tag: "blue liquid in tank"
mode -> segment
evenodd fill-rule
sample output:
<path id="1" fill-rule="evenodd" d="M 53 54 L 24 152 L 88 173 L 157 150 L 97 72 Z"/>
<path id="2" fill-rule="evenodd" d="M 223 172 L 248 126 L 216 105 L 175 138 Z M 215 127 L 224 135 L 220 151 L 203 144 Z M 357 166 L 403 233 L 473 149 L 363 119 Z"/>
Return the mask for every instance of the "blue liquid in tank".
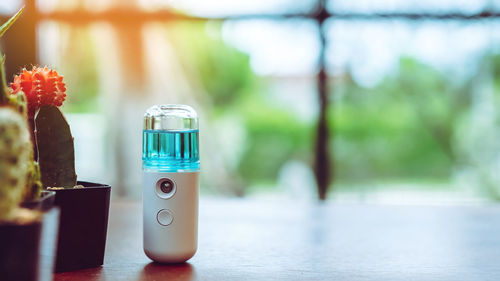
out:
<path id="1" fill-rule="evenodd" d="M 166 172 L 198 171 L 200 167 L 199 156 L 199 148 L 198 144 L 199 138 L 199 130 L 193 130 L 171 131 L 165 130 L 143 130 L 143 169 Z"/>

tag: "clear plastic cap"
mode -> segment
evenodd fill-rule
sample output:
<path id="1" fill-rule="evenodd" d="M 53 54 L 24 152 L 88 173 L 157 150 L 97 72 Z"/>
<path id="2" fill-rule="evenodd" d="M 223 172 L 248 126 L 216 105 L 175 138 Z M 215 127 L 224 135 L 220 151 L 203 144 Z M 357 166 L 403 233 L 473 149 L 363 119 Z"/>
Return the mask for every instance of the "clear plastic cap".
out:
<path id="1" fill-rule="evenodd" d="M 144 130 L 167 130 L 171 131 L 190 130 L 198 130 L 198 117 L 196 112 L 191 106 L 175 104 L 167 104 L 165 105 L 154 105 L 147 110 L 144 116 Z"/>

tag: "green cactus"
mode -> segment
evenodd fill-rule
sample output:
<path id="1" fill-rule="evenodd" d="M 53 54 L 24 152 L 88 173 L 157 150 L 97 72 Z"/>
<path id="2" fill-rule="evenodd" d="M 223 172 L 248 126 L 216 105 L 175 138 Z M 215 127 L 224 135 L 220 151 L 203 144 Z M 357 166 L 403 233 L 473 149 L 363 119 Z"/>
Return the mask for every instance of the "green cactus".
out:
<path id="1" fill-rule="evenodd" d="M 76 178 L 74 160 L 74 144 L 69 125 L 60 110 L 54 106 L 42 106 L 39 110 L 35 117 L 35 130 L 38 149 L 38 161 L 40 166 L 42 183 L 44 187 L 56 187 L 73 188 L 76 184 Z"/>
<path id="2" fill-rule="evenodd" d="M 22 199 L 22 194 L 25 189 L 27 179 L 27 175 L 31 146 L 30 135 L 26 120 L 19 112 L 7 107 L 0 107 L 0 221 L 9 220 L 12 216 L 14 211 L 18 206 Z"/>

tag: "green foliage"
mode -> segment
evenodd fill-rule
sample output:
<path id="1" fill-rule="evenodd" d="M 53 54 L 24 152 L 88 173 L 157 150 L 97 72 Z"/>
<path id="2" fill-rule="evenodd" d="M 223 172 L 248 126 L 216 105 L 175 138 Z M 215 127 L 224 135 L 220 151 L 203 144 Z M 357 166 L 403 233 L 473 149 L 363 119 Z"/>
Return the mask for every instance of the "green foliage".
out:
<path id="1" fill-rule="evenodd" d="M 411 58 L 401 58 L 398 70 L 393 76 L 387 77 L 377 85 L 371 88 L 363 88 L 348 77 L 335 90 L 335 94 L 343 97 L 328 115 L 337 139 L 332 144 L 334 146 L 337 174 L 340 179 L 363 180 L 381 178 L 448 178 L 452 167 L 458 157 L 453 147 L 453 137 L 456 124 L 463 114 L 467 112 L 470 101 L 469 93 L 459 88 L 453 88 L 444 75 L 432 68 L 422 64 Z"/>
<path id="2" fill-rule="evenodd" d="M 220 109 L 226 108 L 236 103 L 248 94 L 252 92 L 255 86 L 256 79 L 250 68 L 248 55 L 247 55 L 224 43 L 219 34 L 220 24 L 210 23 L 205 24 L 195 23 L 177 23 L 168 26 L 169 34 L 172 38 L 171 42 L 175 45 L 177 53 L 187 70 L 198 77 L 207 93 L 209 94 L 211 102 Z M 212 37 L 207 35 L 207 28 L 211 30 Z"/>
<path id="3" fill-rule="evenodd" d="M 76 179 L 74 157 L 74 144 L 69 125 L 60 110 L 54 106 L 42 106 L 39 110 L 35 118 L 36 136 L 38 151 L 38 160 L 40 167 L 42 177 L 41 178 L 44 187 L 56 187 L 73 188 L 76 184 Z"/>
<path id="4" fill-rule="evenodd" d="M 241 158 L 238 168 L 239 173 L 245 180 L 249 184 L 255 184 L 263 182 L 275 182 L 280 169 L 284 164 L 293 159 L 299 159 L 305 161 L 309 161 L 312 141 L 312 126 L 306 124 L 291 112 L 285 109 L 274 108 L 265 104 L 265 101 L 253 98 L 240 107 L 240 114 L 244 117 L 247 136 L 245 143 L 245 151 Z"/>

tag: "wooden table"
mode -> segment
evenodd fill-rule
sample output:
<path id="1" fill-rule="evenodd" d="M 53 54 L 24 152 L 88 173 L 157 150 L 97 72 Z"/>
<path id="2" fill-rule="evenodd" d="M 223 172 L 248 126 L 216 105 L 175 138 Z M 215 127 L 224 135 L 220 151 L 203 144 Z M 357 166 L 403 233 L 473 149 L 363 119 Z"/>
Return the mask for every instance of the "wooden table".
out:
<path id="1" fill-rule="evenodd" d="M 99 268 L 56 274 L 54 280 L 289 280 L 482 280 L 500 280 L 500 206 L 452 207 L 430 207 L 324 204 L 301 204 L 288 201 L 261 202 L 253 200 L 227 199 L 202 199 L 200 209 L 199 249 L 195 257 L 185 264 L 166 266 L 153 263 L 142 253 L 141 203 L 112 202 L 109 225 L 105 264 Z"/>

